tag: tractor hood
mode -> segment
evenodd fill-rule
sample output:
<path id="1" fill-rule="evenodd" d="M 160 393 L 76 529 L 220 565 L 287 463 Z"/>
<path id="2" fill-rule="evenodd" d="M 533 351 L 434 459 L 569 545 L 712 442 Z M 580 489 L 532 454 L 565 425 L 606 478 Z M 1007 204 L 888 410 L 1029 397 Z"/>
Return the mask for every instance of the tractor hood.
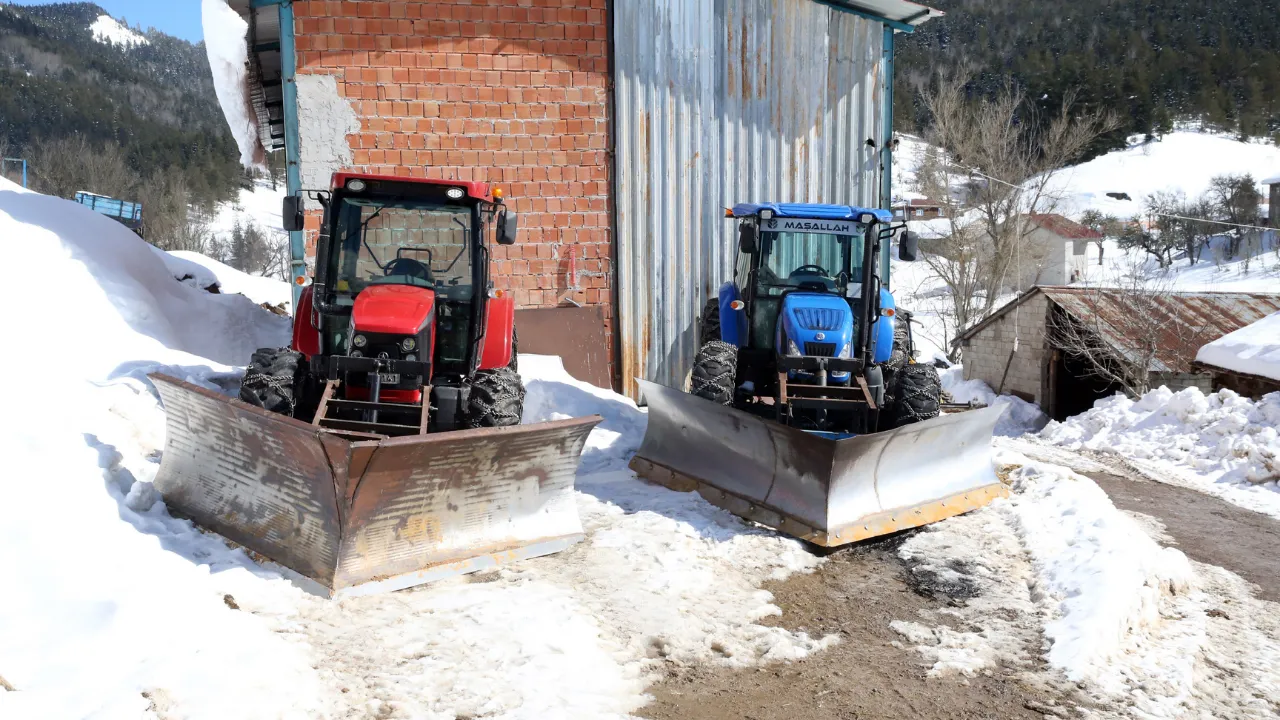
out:
<path id="1" fill-rule="evenodd" d="M 795 343 L 802 355 L 810 356 L 837 357 L 850 345 L 853 337 L 854 319 L 852 310 L 846 299 L 833 294 L 792 292 L 785 296 L 782 303 L 780 328 L 788 340 Z M 780 355 L 794 355 L 790 348 L 779 342 L 776 346 Z"/>
<path id="2" fill-rule="evenodd" d="M 357 295 L 353 310 L 353 321 L 356 331 L 405 335 L 417 335 L 429 321 L 432 315 L 436 293 L 430 289 L 407 285 L 386 284 L 369 286 Z"/>

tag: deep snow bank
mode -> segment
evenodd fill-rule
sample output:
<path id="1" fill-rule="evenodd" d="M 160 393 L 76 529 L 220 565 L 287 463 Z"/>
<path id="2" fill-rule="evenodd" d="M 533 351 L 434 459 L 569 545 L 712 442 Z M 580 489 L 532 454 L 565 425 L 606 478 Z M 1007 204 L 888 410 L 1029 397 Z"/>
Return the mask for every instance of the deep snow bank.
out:
<path id="1" fill-rule="evenodd" d="M 1005 411 L 995 429 L 996 435 L 1009 436 L 1016 436 L 1040 430 L 1049 420 L 1036 404 L 1008 395 L 997 395 L 983 380 L 963 380 L 963 366 L 955 365 L 939 372 L 943 390 L 951 395 L 954 402 L 965 403 L 976 401 L 994 407 L 1004 407 Z"/>
<path id="2" fill-rule="evenodd" d="M 184 251 L 172 251 L 166 252 L 157 250 L 170 273 L 177 280 L 196 288 L 207 289 L 212 286 L 217 288 L 220 293 L 244 295 L 255 303 L 290 308 L 292 301 L 291 289 L 288 283 L 277 279 L 252 275 L 245 273 L 199 253 Z"/>
<path id="3" fill-rule="evenodd" d="M 1226 389 L 1207 395 L 1193 387 L 1175 393 L 1164 387 L 1151 391 L 1136 401 L 1120 395 L 1097 402 L 1093 409 L 1060 423 L 1052 422 L 1040 433 L 1040 439 L 1071 449 L 1086 449 L 1115 454 L 1146 470 L 1157 479 L 1175 482 L 1218 496 L 1237 505 L 1280 518 L 1280 434 L 1280 393 L 1272 393 L 1255 402 Z"/>

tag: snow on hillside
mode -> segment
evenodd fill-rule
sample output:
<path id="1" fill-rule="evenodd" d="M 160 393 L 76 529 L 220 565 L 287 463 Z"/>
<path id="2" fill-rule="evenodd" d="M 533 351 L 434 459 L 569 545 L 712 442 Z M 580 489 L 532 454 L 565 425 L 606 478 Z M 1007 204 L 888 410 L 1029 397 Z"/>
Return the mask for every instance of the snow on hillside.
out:
<path id="1" fill-rule="evenodd" d="M 1280 311 L 1204 345 L 1197 354 L 1196 361 L 1243 373 L 1280 380 Z"/>
<path id="2" fill-rule="evenodd" d="M 1097 402 L 1091 410 L 1060 423 L 1052 422 L 1040 433 L 1041 440 L 1073 450 L 1084 449 L 1113 454 L 1162 481 L 1187 486 L 1280 519 L 1280 393 L 1271 393 L 1256 402 L 1225 389 L 1207 395 L 1193 387 L 1175 393 L 1161 386 L 1135 401 L 1120 394 Z"/>
<path id="3" fill-rule="evenodd" d="M 108 15 L 100 15 L 90 27 L 94 39 L 101 43 L 114 45 L 127 48 L 150 43 L 146 38 L 135 32 Z"/>
<path id="4" fill-rule="evenodd" d="M 281 280 L 247 274 L 198 253 L 185 251 L 173 251 L 167 252 L 156 250 L 174 278 L 193 287 L 208 290 L 212 287 L 221 293 L 243 295 L 256 303 L 283 307 L 287 310 L 291 307 L 292 291 L 289 284 Z"/>
<path id="5" fill-rule="evenodd" d="M 1149 143 L 1134 142 L 1126 149 L 1114 151 L 1063 171 L 1053 180 L 1052 187 L 1067 197 L 1060 212 L 1073 217 L 1087 209 L 1094 209 L 1123 219 L 1142 213 L 1145 196 L 1158 191 L 1183 191 L 1190 200 L 1207 190 L 1211 178 L 1218 175 L 1251 173 L 1258 182 L 1280 170 L 1280 147 L 1262 140 L 1243 142 L 1229 137 L 1181 129 Z M 1106 196 L 1108 192 L 1128 193 L 1130 201 L 1119 200 Z"/>

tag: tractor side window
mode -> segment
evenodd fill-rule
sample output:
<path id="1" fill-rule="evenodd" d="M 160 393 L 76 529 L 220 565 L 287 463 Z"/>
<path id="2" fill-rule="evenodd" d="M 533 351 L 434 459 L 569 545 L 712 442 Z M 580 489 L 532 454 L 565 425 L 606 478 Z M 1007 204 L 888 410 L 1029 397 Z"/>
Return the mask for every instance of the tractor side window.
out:
<path id="1" fill-rule="evenodd" d="M 798 289 L 820 292 L 843 292 L 843 286 L 852 277 L 860 277 L 862 260 L 862 237 L 857 235 L 840 235 L 821 233 L 782 232 L 764 232 L 761 238 L 760 262 L 756 280 L 757 296 L 781 296 L 785 291 Z"/>

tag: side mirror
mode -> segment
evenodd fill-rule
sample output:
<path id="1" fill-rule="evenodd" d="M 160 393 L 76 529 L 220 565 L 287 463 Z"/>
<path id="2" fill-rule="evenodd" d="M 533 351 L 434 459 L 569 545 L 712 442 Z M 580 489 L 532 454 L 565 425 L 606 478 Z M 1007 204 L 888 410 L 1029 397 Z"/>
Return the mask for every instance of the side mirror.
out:
<path id="1" fill-rule="evenodd" d="M 282 225 L 284 230 L 290 232 L 303 230 L 304 226 L 304 217 L 302 197 L 297 195 L 284 196 L 282 210 Z"/>
<path id="2" fill-rule="evenodd" d="M 904 232 L 899 244 L 899 259 L 903 261 L 916 261 L 918 252 L 918 237 L 916 233 L 911 231 Z"/>
<path id="3" fill-rule="evenodd" d="M 518 226 L 518 217 L 516 213 L 504 209 L 497 218 L 498 226 L 497 242 L 501 245 L 513 245 L 516 241 Z"/>
<path id="4" fill-rule="evenodd" d="M 758 229 L 753 225 L 742 225 L 739 230 L 739 251 L 744 254 L 753 254 L 757 252 L 758 248 Z"/>

